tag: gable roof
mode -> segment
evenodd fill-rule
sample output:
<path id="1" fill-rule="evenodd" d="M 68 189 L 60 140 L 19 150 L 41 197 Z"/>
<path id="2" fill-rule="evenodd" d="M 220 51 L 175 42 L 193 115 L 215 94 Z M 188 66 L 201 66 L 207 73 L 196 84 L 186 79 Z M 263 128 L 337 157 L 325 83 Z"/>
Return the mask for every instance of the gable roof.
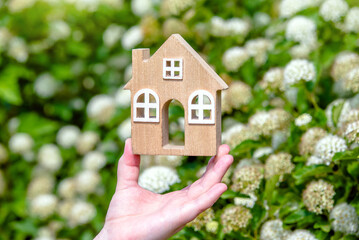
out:
<path id="1" fill-rule="evenodd" d="M 220 77 L 207 63 L 194 49 L 190 46 L 180 34 L 172 34 L 162 45 L 153 55 L 154 57 L 158 51 L 162 48 L 169 42 L 171 41 L 175 41 L 182 45 L 198 62 L 203 68 L 212 78 L 213 80 L 217 82 L 220 90 L 223 90 L 228 88 L 228 86 Z M 125 84 L 124 89 L 130 89 L 131 82 L 133 78 L 132 78 Z"/>

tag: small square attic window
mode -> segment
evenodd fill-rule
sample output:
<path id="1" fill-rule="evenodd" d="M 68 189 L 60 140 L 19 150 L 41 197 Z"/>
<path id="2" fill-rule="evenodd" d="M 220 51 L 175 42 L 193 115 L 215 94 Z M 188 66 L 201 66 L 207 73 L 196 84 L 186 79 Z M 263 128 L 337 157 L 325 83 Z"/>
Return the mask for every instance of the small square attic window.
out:
<path id="1" fill-rule="evenodd" d="M 163 61 L 163 79 L 182 79 L 183 73 L 183 60 L 181 59 L 174 59 L 164 58 Z"/>

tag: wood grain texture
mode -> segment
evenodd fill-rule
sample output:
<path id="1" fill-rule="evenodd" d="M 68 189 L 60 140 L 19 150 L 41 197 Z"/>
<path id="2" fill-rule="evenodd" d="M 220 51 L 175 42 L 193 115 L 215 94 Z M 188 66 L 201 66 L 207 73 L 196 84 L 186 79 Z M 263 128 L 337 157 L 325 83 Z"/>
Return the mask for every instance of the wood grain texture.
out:
<path id="1" fill-rule="evenodd" d="M 174 33 L 150 58 L 150 53 L 149 49 L 134 49 L 132 52 L 132 79 L 126 84 L 125 89 L 131 90 L 132 147 L 135 154 L 154 155 L 176 155 L 199 156 L 211 156 L 216 154 L 221 141 L 221 90 L 228 88 L 226 84 L 214 71 L 180 35 Z M 209 92 L 214 98 L 214 111 L 212 116 L 215 120 L 214 124 L 193 124 L 188 123 L 188 100 L 190 95 L 197 90 L 204 90 Z M 139 90 L 148 88 L 156 92 L 159 98 L 159 122 L 135 122 L 133 114 L 134 104 L 134 96 Z M 185 130 L 184 129 L 185 141 L 184 146 L 176 146 L 169 144 L 168 135 L 168 109 L 169 105 L 172 100 L 176 100 L 180 102 L 184 108 Z M 163 58 L 176 59 L 182 59 L 182 79 L 163 79 Z"/>

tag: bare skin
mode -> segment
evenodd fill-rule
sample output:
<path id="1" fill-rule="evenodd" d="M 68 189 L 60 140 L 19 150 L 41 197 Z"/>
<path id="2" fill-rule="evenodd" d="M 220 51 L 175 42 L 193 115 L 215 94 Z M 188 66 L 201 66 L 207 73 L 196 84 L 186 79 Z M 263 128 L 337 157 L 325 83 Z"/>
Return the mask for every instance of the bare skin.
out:
<path id="1" fill-rule="evenodd" d="M 181 190 L 161 195 L 151 192 L 140 187 L 138 183 L 140 159 L 139 155 L 133 155 L 131 147 L 131 139 L 127 139 L 123 155 L 119 160 L 116 192 L 113 197 L 110 204 L 103 229 L 94 240 L 130 240 L 134 239 L 139 240 L 159 240 L 168 238 L 183 228 L 187 223 L 191 221 L 199 214 L 212 206 L 227 189 L 227 186 L 221 180 L 233 161 L 233 157 L 229 154 L 229 147 L 226 145 L 221 145 L 216 156 L 212 157 L 208 164 L 205 174 L 194 183 Z"/>

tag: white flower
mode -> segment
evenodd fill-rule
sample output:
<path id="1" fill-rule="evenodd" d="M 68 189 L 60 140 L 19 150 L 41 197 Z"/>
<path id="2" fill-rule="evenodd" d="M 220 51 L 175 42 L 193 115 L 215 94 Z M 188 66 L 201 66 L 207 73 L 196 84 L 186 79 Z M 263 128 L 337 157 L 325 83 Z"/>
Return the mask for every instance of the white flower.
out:
<path id="1" fill-rule="evenodd" d="M 42 98 L 49 98 L 53 97 L 57 90 L 59 85 L 58 83 L 52 75 L 48 73 L 44 73 L 40 75 L 39 75 L 35 81 L 34 86 L 34 90 L 37 95 Z"/>
<path id="2" fill-rule="evenodd" d="M 152 0 L 132 0 L 131 2 L 131 6 L 132 12 L 136 15 L 141 17 L 148 14 L 152 13 L 153 9 L 153 5 Z"/>
<path id="3" fill-rule="evenodd" d="M 124 72 L 124 79 L 127 83 L 132 77 L 132 64 L 129 64 L 126 68 Z"/>
<path id="4" fill-rule="evenodd" d="M 327 135 L 318 141 L 315 147 L 314 155 L 323 159 L 325 164 L 329 165 L 331 161 L 333 156 L 338 152 L 342 152 L 346 150 L 347 150 L 347 146 L 345 140 L 335 135 Z"/>
<path id="5" fill-rule="evenodd" d="M 20 124 L 20 121 L 18 117 L 15 117 L 11 118 L 8 122 L 7 127 L 10 134 L 12 134 L 16 133 L 18 128 Z"/>
<path id="6" fill-rule="evenodd" d="M 329 21 L 338 22 L 347 12 L 349 8 L 349 7 L 346 1 L 342 0 L 326 0 L 321 6 L 319 12 L 319 13 L 323 18 L 325 21 Z"/>
<path id="7" fill-rule="evenodd" d="M 99 135 L 95 132 L 91 131 L 85 131 L 79 136 L 76 142 L 76 148 L 77 152 L 83 155 L 93 149 L 100 139 Z"/>
<path id="8" fill-rule="evenodd" d="M 357 68 L 359 68 L 359 56 L 357 53 L 353 52 L 344 51 L 339 53 L 336 57 L 331 70 L 331 75 L 335 81 L 338 81 L 343 79 L 350 70 Z"/>
<path id="9" fill-rule="evenodd" d="M 106 157 L 102 152 L 98 151 L 91 151 L 84 156 L 82 163 L 84 169 L 91 170 L 98 170 L 105 166 L 106 162 Z"/>
<path id="10" fill-rule="evenodd" d="M 259 26 L 260 27 L 266 26 L 267 25 L 271 22 L 271 18 L 267 13 L 261 12 L 256 12 L 254 15 L 254 21 L 255 25 Z"/>
<path id="11" fill-rule="evenodd" d="M 9 147 L 11 151 L 11 152 L 19 154 L 24 154 L 27 152 L 31 151 L 32 148 L 34 144 L 34 142 L 31 136 L 26 133 L 17 133 L 11 137 L 9 141 Z"/>
<path id="12" fill-rule="evenodd" d="M 243 206 L 249 208 L 253 208 L 255 204 L 256 200 L 257 202 L 257 198 L 254 194 L 250 193 L 249 194 L 247 194 L 251 197 L 249 198 L 239 197 L 235 197 L 234 200 L 234 204 L 238 206 Z"/>
<path id="13" fill-rule="evenodd" d="M 307 81 L 311 81 L 315 80 L 316 73 L 315 68 L 312 62 L 307 61 L 309 60 L 301 59 L 294 59 L 296 60 L 291 60 L 286 66 L 284 70 L 284 82 L 285 86 L 290 86 L 297 83 L 302 80 Z"/>
<path id="14" fill-rule="evenodd" d="M 262 65 L 266 62 L 267 58 L 267 51 L 272 50 L 273 48 L 273 44 L 271 40 L 263 38 L 256 38 L 258 39 L 253 39 L 246 42 L 245 47 L 245 48 L 248 52 L 250 56 L 254 57 L 255 63 L 258 65 Z"/>
<path id="15" fill-rule="evenodd" d="M 63 160 L 62 159 L 60 151 L 58 148 L 55 144 L 47 144 L 42 146 L 39 150 L 38 157 L 39 164 L 45 168 L 51 171 L 55 171 L 59 170 L 62 165 Z"/>
<path id="16" fill-rule="evenodd" d="M 294 46 L 290 48 L 290 53 L 292 57 L 292 58 L 297 59 L 304 58 L 308 58 L 309 55 L 312 51 L 315 46 L 316 45 L 311 45 L 306 43 L 301 43 L 299 44 Z M 314 44 L 314 42 L 312 43 Z"/>
<path id="17" fill-rule="evenodd" d="M 287 39 L 309 45 L 313 45 L 316 41 L 317 36 L 316 35 L 316 25 L 314 21 L 306 17 L 302 16 L 297 16 L 289 20 L 286 27 L 286 37 Z"/>
<path id="18" fill-rule="evenodd" d="M 289 235 L 288 231 L 284 230 L 283 227 L 283 222 L 279 219 L 275 219 L 277 220 L 270 220 L 265 222 L 262 227 L 260 233 L 260 240 L 286 240 L 288 233 Z"/>
<path id="19" fill-rule="evenodd" d="M 129 107 L 131 104 L 131 95 L 130 91 L 126 90 L 124 90 L 121 86 L 117 91 L 115 95 L 115 101 L 117 106 L 124 108 Z"/>
<path id="20" fill-rule="evenodd" d="M 5 163 L 6 162 L 8 158 L 8 154 L 7 150 L 4 145 L 0 143 L 0 164 L 3 163 Z"/>
<path id="21" fill-rule="evenodd" d="M 228 71 L 237 71 L 240 66 L 249 59 L 249 54 L 246 49 L 245 49 L 241 47 L 233 47 L 225 51 L 223 58 L 223 64 Z"/>
<path id="22" fill-rule="evenodd" d="M 273 153 L 273 149 L 270 147 L 263 147 L 256 149 L 254 153 L 253 152 L 253 157 L 254 159 L 258 159 L 264 156 L 269 155 Z"/>
<path id="23" fill-rule="evenodd" d="M 212 35 L 219 37 L 223 37 L 236 35 L 245 36 L 247 35 L 250 29 L 250 26 L 248 22 L 239 18 L 233 18 L 226 20 L 225 20 L 220 17 L 216 16 L 215 16 L 211 18 L 211 24 L 210 22 L 211 27 L 211 31 Z"/>
<path id="24" fill-rule="evenodd" d="M 91 221 L 96 215 L 96 208 L 90 203 L 82 201 L 78 201 L 72 205 L 68 220 L 71 227 L 76 227 L 76 226 L 85 224 Z"/>
<path id="25" fill-rule="evenodd" d="M 87 106 L 87 111 L 88 117 L 96 121 L 100 124 L 103 124 L 109 121 L 113 115 L 115 111 L 115 102 L 113 98 L 107 95 L 101 94 L 102 95 L 97 95 L 92 98 L 89 102 Z"/>
<path id="26" fill-rule="evenodd" d="M 349 113 L 351 109 L 350 102 L 343 99 L 336 99 L 328 105 L 325 111 L 327 122 L 328 127 L 333 128 L 334 128 L 333 117 L 332 119 L 333 113 L 333 111 L 334 107 L 338 107 L 341 105 L 342 105 L 341 110 L 338 121 L 337 126 L 338 127 L 340 128 L 342 124 L 342 122 L 345 116 Z"/>
<path id="27" fill-rule="evenodd" d="M 310 231 L 306 230 L 302 230 L 300 229 L 301 230 L 296 230 L 292 233 L 289 236 L 286 240 L 317 240 L 317 239 Z"/>
<path id="28" fill-rule="evenodd" d="M 13 13 L 22 11 L 23 9 L 32 7 L 36 0 L 11 0 L 9 1 L 8 2 L 8 7 L 9 11 Z"/>
<path id="29" fill-rule="evenodd" d="M 275 131 L 272 135 L 271 145 L 274 150 L 279 149 L 277 148 L 288 140 L 289 134 L 287 131 Z"/>
<path id="30" fill-rule="evenodd" d="M 122 45 L 125 50 L 129 50 L 133 48 L 137 45 L 143 41 L 143 33 L 140 27 L 141 26 L 133 26 L 124 33 L 122 40 Z"/>
<path id="31" fill-rule="evenodd" d="M 299 127 L 302 126 L 309 124 L 312 120 L 312 116 L 310 114 L 306 113 L 303 114 L 299 116 L 295 119 L 295 125 Z"/>
<path id="32" fill-rule="evenodd" d="M 60 196 L 66 199 L 71 199 L 75 196 L 76 190 L 76 183 L 75 179 L 71 178 L 67 178 L 62 180 L 61 181 L 58 186 L 58 192 L 59 196 Z"/>
<path id="33" fill-rule="evenodd" d="M 55 20 L 57 21 L 50 22 L 49 25 L 49 30 L 50 30 L 49 34 L 49 38 L 55 41 L 66 39 L 70 36 L 71 32 L 71 28 L 69 26 L 65 21 L 61 20 Z"/>
<path id="34" fill-rule="evenodd" d="M 76 180 L 76 184 L 77 192 L 85 194 L 94 193 L 97 187 L 101 180 L 101 178 L 98 172 L 90 170 L 85 170 L 77 174 L 75 180 Z"/>
<path id="35" fill-rule="evenodd" d="M 81 133 L 79 128 L 76 126 L 72 125 L 69 125 L 62 127 L 58 132 L 56 136 L 56 140 L 59 145 L 65 148 L 69 148 L 73 146 L 75 146 L 76 142 L 78 139 Z"/>
<path id="36" fill-rule="evenodd" d="M 323 160 L 322 158 L 315 156 L 312 156 L 308 157 L 306 164 L 307 166 L 314 165 L 325 164 L 324 158 Z"/>
<path id="37" fill-rule="evenodd" d="M 131 137 L 131 119 L 129 118 L 125 120 L 119 125 L 119 126 L 117 130 L 117 134 L 120 139 L 124 141 L 125 140 Z"/>
<path id="38" fill-rule="evenodd" d="M 109 25 L 103 34 L 103 39 L 104 43 L 108 48 L 112 48 L 121 38 L 123 35 L 125 31 L 125 27 L 114 24 L 110 24 L 112 25 Z"/>
<path id="39" fill-rule="evenodd" d="M 169 190 L 171 185 L 175 184 L 180 182 L 179 176 L 177 174 L 173 169 L 167 167 L 161 166 L 155 166 L 146 169 L 143 171 L 139 178 L 139 185 L 144 188 L 150 191 L 157 193 L 162 193 Z"/>
<path id="40" fill-rule="evenodd" d="M 301 1 L 295 0 L 282 0 L 279 6 L 279 12 L 281 17 L 289 17 L 295 15 L 295 13 L 299 12 L 309 7 L 315 6 L 319 5 L 322 1 L 323 0 L 299 0 Z"/>
<path id="41" fill-rule="evenodd" d="M 227 142 L 231 139 L 233 135 L 240 133 L 245 127 L 245 125 L 241 123 L 238 123 L 232 126 L 228 129 L 222 133 L 222 140 L 223 142 Z"/>
<path id="42" fill-rule="evenodd" d="M 340 204 L 339 204 L 334 207 L 330 214 L 330 219 L 332 220 L 331 224 L 334 231 L 337 232 L 341 232 L 345 234 L 355 234 L 358 232 L 359 228 L 358 216 L 354 207 L 345 202 Z"/>
<path id="43" fill-rule="evenodd" d="M 346 16 L 345 21 L 345 27 L 346 31 L 351 31 L 357 33 L 359 32 L 359 7 L 354 7 L 350 9 Z"/>
<path id="44" fill-rule="evenodd" d="M 8 55 L 16 60 L 21 63 L 23 63 L 27 61 L 28 57 L 28 50 L 26 44 L 26 42 L 21 38 L 17 37 L 13 37 L 9 42 L 8 53 Z"/>
<path id="45" fill-rule="evenodd" d="M 40 175 L 34 177 L 31 181 L 28 187 L 27 192 L 27 197 L 30 198 L 30 199 L 42 194 L 46 194 L 51 193 L 53 189 L 55 184 L 55 180 L 53 176 L 50 174 L 45 173 L 41 174 L 38 174 Z"/>
<path id="46" fill-rule="evenodd" d="M 44 219 L 48 217 L 54 213 L 57 207 L 58 200 L 56 196 L 52 194 L 43 194 L 37 196 L 33 199 L 31 200 L 30 205 L 30 212 L 32 215 L 40 217 L 42 219 Z"/>
<path id="47" fill-rule="evenodd" d="M 42 227 L 40 228 L 39 228 L 37 233 L 36 238 L 33 239 L 35 240 L 56 240 L 55 233 L 50 227 Z"/>

